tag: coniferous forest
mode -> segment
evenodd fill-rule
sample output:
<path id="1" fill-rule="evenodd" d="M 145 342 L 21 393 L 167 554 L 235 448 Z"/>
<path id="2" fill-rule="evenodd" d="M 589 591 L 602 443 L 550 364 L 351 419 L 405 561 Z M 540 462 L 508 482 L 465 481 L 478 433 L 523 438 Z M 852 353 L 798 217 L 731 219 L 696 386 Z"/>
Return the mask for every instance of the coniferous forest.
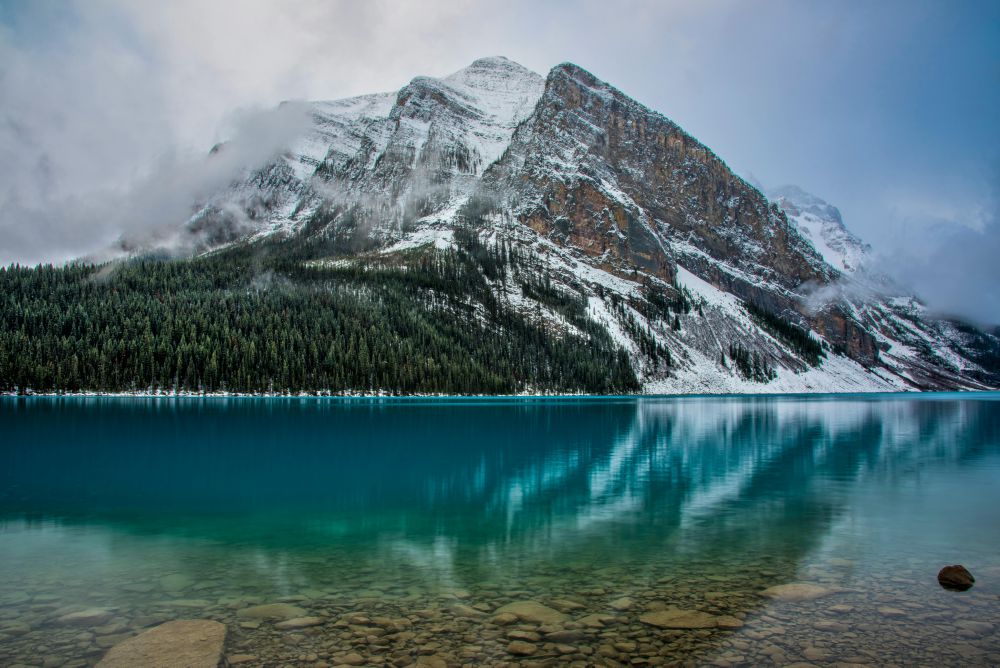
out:
<path id="1" fill-rule="evenodd" d="M 62 391 L 349 392 L 499 394 L 529 391 L 605 393 L 634 392 L 639 386 L 627 356 L 601 328 L 583 315 L 583 299 L 545 294 L 548 303 L 577 327 L 559 333 L 513 310 L 495 295 L 490 278 L 517 271 L 517 253 L 503 246 L 487 247 L 472 233 L 455 236 L 459 243 L 449 250 L 416 249 L 403 262 L 382 257 L 348 263 L 321 263 L 308 260 L 330 250 L 305 241 L 269 241 L 240 245 L 190 259 L 146 258 L 103 264 L 0 268 L 0 391 Z M 524 291 L 545 292 L 542 286 L 525 283 Z"/>

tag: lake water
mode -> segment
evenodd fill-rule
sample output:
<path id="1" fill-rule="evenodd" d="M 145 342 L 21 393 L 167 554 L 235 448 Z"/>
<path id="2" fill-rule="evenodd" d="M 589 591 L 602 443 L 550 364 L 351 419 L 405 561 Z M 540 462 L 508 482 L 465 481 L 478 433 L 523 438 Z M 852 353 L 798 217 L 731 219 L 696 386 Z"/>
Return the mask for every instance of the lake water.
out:
<path id="1" fill-rule="evenodd" d="M 545 665 L 776 665 L 793 664 L 999 665 L 1000 661 L 1000 395 L 665 398 L 581 400 L 413 400 L 0 398 L 0 665 L 91 666 L 114 644 L 166 619 L 213 618 L 228 624 L 227 656 L 246 665 L 333 665 L 346 661 L 380 665 L 540 664 Z M 944 591 L 935 580 L 939 568 L 961 562 L 978 578 L 968 592 Z M 319 617 L 315 626 L 280 630 L 281 617 Z M 256 619 L 254 606 L 281 602 L 273 619 Z M 806 582 L 810 588 L 768 588 Z"/>

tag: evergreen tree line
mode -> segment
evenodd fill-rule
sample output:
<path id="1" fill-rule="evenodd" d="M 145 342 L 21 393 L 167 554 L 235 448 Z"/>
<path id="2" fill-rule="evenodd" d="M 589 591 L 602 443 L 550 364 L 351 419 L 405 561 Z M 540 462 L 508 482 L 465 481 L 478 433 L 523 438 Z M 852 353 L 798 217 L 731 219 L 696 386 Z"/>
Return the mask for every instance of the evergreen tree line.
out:
<path id="1" fill-rule="evenodd" d="M 0 268 L 0 386 L 1 390 L 68 391 L 178 390 L 256 392 L 384 391 L 391 393 L 501 394 L 527 390 L 600 393 L 628 393 L 640 387 L 626 354 L 572 300 L 557 307 L 583 333 L 553 332 L 508 308 L 485 276 L 514 272 L 521 258 L 502 243 L 487 248 L 475 235 L 464 235 L 454 249 L 416 251 L 402 263 L 377 258 L 341 267 L 304 261 L 330 250 L 313 237 L 244 245 L 192 259 L 141 259 L 115 264 Z"/>
<path id="2" fill-rule="evenodd" d="M 753 302 L 747 302 L 745 306 L 747 311 L 756 323 L 787 345 L 808 363 L 813 366 L 818 366 L 826 355 L 820 342 L 812 338 L 808 332 L 778 315 Z"/>
<path id="3" fill-rule="evenodd" d="M 729 351 L 729 356 L 738 372 L 744 379 L 762 383 L 766 383 L 776 378 L 777 374 L 766 358 L 757 351 L 750 352 L 740 344 L 735 342 L 730 344 Z M 725 367 L 725 359 L 723 358 L 722 362 Z"/>
<path id="4" fill-rule="evenodd" d="M 964 335 L 967 348 L 970 352 L 973 360 L 984 369 L 985 374 L 973 373 L 975 377 L 990 383 L 1000 383 L 1000 327 L 994 327 L 990 329 L 981 330 L 965 323 L 953 322 L 957 330 Z"/>
<path id="5" fill-rule="evenodd" d="M 658 318 L 670 322 L 672 313 L 675 320 L 678 314 L 686 314 L 690 313 L 694 301 L 690 292 L 686 286 L 673 285 L 673 294 L 669 296 L 665 289 L 650 282 L 644 286 L 645 305 L 643 315 L 648 319 Z M 701 314 L 699 303 L 699 314 Z"/>

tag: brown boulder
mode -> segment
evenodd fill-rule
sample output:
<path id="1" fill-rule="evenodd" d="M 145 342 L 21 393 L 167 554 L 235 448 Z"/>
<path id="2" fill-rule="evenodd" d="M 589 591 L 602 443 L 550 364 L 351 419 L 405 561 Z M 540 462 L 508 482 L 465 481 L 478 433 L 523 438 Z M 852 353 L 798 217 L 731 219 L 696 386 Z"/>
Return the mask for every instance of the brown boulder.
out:
<path id="1" fill-rule="evenodd" d="M 497 615 L 508 613 L 514 615 L 520 620 L 524 622 L 539 624 L 558 624 L 567 620 L 569 616 L 531 600 L 515 602 L 505 605 L 499 608 L 495 611 Z"/>
<path id="2" fill-rule="evenodd" d="M 971 573 L 962 565 L 950 565 L 942 568 L 938 574 L 938 582 L 943 588 L 964 591 L 972 587 L 975 579 Z"/>
<path id="3" fill-rule="evenodd" d="M 649 612 L 640 616 L 639 620 L 643 623 L 660 628 L 669 629 L 697 629 L 718 628 L 733 629 L 742 627 L 742 621 L 730 616 L 717 616 L 700 611 L 669 608 L 664 610 Z"/>
<path id="4" fill-rule="evenodd" d="M 810 601 L 837 593 L 833 590 L 819 585 L 808 583 L 789 583 L 770 587 L 759 593 L 763 596 L 780 600 L 793 602 Z"/>
<path id="5" fill-rule="evenodd" d="M 113 647 L 98 664 L 98 668 L 133 668 L 139 666 L 150 668 L 216 668 L 222 660 L 226 633 L 226 625 L 210 620 L 181 620 L 164 623 Z"/>
<path id="6" fill-rule="evenodd" d="M 519 656 L 529 656 L 533 654 L 537 651 L 537 646 L 533 644 L 523 641 L 515 641 L 508 644 L 507 651 L 510 653 Z"/>

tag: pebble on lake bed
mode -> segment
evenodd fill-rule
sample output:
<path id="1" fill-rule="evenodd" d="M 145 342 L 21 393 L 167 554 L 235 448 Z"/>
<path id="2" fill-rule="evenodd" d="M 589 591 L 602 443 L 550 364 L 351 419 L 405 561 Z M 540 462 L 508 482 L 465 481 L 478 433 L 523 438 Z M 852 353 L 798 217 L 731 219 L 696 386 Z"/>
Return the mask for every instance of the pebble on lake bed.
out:
<path id="1" fill-rule="evenodd" d="M 836 593 L 834 590 L 822 586 L 809 583 L 789 583 L 770 587 L 762 591 L 761 595 L 767 597 L 785 601 L 794 602 L 810 601 Z"/>
<path id="2" fill-rule="evenodd" d="M 561 623 L 567 620 L 568 616 L 553 609 L 533 601 L 528 600 L 511 603 L 501 607 L 494 611 L 498 614 L 509 613 L 526 622 L 540 624 L 546 624 Z"/>
<path id="3" fill-rule="evenodd" d="M 323 618 L 314 616 L 294 618 L 279 622 L 274 627 L 280 630 L 286 630 L 306 628 L 324 624 L 327 620 Z"/>
<path id="4" fill-rule="evenodd" d="M 239 619 L 254 620 L 285 620 L 306 617 L 308 613 L 305 609 L 285 603 L 274 603 L 270 604 L 263 604 L 241 609 L 236 612 Z"/>
<path id="5" fill-rule="evenodd" d="M 664 629 L 695 629 L 718 628 L 735 629 L 743 626 L 742 621 L 730 616 L 718 616 L 699 611 L 668 608 L 668 609 L 646 613 L 640 616 L 639 620 L 643 623 Z"/>
<path id="6" fill-rule="evenodd" d="M 112 618 L 112 612 L 108 610 L 100 608 L 91 608 L 82 611 L 74 612 L 60 616 L 56 621 L 56 624 L 74 626 L 98 626 L 103 624 Z"/>
<path id="7" fill-rule="evenodd" d="M 513 641 L 508 646 L 507 651 L 512 654 L 519 656 L 529 656 L 533 654 L 537 651 L 537 646 L 531 643 L 524 641 Z"/>

